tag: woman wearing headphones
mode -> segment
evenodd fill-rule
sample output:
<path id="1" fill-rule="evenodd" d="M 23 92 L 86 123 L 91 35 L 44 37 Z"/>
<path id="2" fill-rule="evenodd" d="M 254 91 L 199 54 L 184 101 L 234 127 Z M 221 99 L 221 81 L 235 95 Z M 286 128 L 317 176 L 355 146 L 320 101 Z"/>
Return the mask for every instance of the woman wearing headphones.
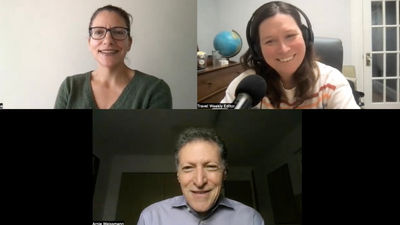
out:
<path id="1" fill-rule="evenodd" d="M 252 74 L 261 75 L 267 83 L 267 90 L 264 98 L 253 108 L 308 109 L 359 108 L 354 99 L 350 85 L 342 73 L 334 68 L 316 61 L 313 45 L 313 35 L 311 26 L 305 14 L 298 8 L 290 4 L 278 1 L 274 1 L 263 5 L 255 11 L 247 26 L 247 40 L 250 48 L 241 58 L 241 63 L 247 70 L 234 79 L 227 88 L 225 97 L 220 103 L 230 103 L 234 101 L 236 88 L 242 79 Z M 300 14 L 307 20 L 307 27 L 302 24 Z"/>

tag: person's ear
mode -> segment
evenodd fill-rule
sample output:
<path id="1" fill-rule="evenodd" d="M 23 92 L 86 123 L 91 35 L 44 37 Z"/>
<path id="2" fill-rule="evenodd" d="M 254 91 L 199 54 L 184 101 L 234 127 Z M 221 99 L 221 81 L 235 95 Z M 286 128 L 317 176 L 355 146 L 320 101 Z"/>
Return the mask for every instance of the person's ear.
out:
<path id="1" fill-rule="evenodd" d="M 90 36 L 88 39 L 88 46 L 87 44 L 89 52 L 92 52 L 91 43 L 92 39 Z"/>
<path id="2" fill-rule="evenodd" d="M 130 36 L 129 39 L 129 43 L 130 41 L 129 46 L 127 51 L 130 51 L 133 43 L 133 40 Z"/>

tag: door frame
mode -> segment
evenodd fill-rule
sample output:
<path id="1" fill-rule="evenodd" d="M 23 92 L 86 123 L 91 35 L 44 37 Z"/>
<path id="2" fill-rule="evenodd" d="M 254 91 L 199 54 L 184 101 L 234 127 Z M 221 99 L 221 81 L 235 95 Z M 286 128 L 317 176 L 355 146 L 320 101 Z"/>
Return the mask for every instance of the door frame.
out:
<path id="1" fill-rule="evenodd" d="M 365 96 L 364 97 L 365 108 L 372 109 L 388 109 L 399 108 L 399 102 L 389 103 L 391 102 L 376 103 L 372 103 L 372 90 L 368 92 L 368 88 L 372 88 L 372 65 L 368 67 L 365 66 L 366 63 L 365 54 L 372 51 L 371 47 L 367 47 L 366 44 L 371 42 L 371 12 L 370 5 L 371 0 L 366 1 L 364 0 L 351 0 L 350 4 L 351 22 L 351 31 L 352 61 L 356 68 L 357 90 L 364 92 Z M 397 86 L 397 91 L 400 91 L 400 85 Z"/>

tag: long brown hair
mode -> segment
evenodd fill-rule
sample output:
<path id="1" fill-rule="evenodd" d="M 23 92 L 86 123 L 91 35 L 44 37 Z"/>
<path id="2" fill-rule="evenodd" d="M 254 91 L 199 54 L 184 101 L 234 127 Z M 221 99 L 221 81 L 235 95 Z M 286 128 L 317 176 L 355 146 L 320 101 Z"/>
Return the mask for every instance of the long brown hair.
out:
<path id="1" fill-rule="evenodd" d="M 280 74 L 269 65 L 268 65 L 262 55 L 259 37 L 259 27 L 260 23 L 269 18 L 274 16 L 279 13 L 291 16 L 296 22 L 302 32 L 303 38 L 305 40 L 306 50 L 305 56 L 302 63 L 293 74 L 293 78 L 296 85 L 296 90 L 295 95 L 296 99 L 295 108 L 307 99 L 311 97 L 313 90 L 313 88 L 319 75 L 319 70 L 313 70 L 317 67 L 315 54 L 312 41 L 307 32 L 305 32 L 306 27 L 302 24 L 300 15 L 298 9 L 294 6 L 284 2 L 277 1 L 264 4 L 255 11 L 247 26 L 247 39 L 249 46 L 249 48 L 240 60 L 242 65 L 247 69 L 254 69 L 256 73 L 264 78 L 267 83 L 267 88 L 266 95 L 269 99 L 271 103 L 275 108 L 279 108 L 281 101 L 287 101 L 287 96 L 285 96 L 283 88 L 280 82 Z"/>

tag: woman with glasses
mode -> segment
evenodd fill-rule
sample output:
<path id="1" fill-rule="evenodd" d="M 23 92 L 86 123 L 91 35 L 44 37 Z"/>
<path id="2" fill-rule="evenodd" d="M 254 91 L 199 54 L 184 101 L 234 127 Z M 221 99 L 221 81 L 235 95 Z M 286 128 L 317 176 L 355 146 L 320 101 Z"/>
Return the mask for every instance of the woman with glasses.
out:
<path id="1" fill-rule="evenodd" d="M 172 108 L 172 99 L 170 90 L 168 85 L 162 80 L 137 70 L 130 69 L 124 62 L 125 57 L 132 45 L 132 38 L 130 34 L 130 27 L 132 16 L 122 9 L 118 7 L 107 5 L 96 10 L 92 15 L 89 26 L 89 38 L 88 42 L 89 48 L 98 65 L 96 69 L 89 72 L 68 77 L 63 82 L 59 90 L 55 105 L 56 109 L 84 109 L 138 109 L 161 108 Z"/>

